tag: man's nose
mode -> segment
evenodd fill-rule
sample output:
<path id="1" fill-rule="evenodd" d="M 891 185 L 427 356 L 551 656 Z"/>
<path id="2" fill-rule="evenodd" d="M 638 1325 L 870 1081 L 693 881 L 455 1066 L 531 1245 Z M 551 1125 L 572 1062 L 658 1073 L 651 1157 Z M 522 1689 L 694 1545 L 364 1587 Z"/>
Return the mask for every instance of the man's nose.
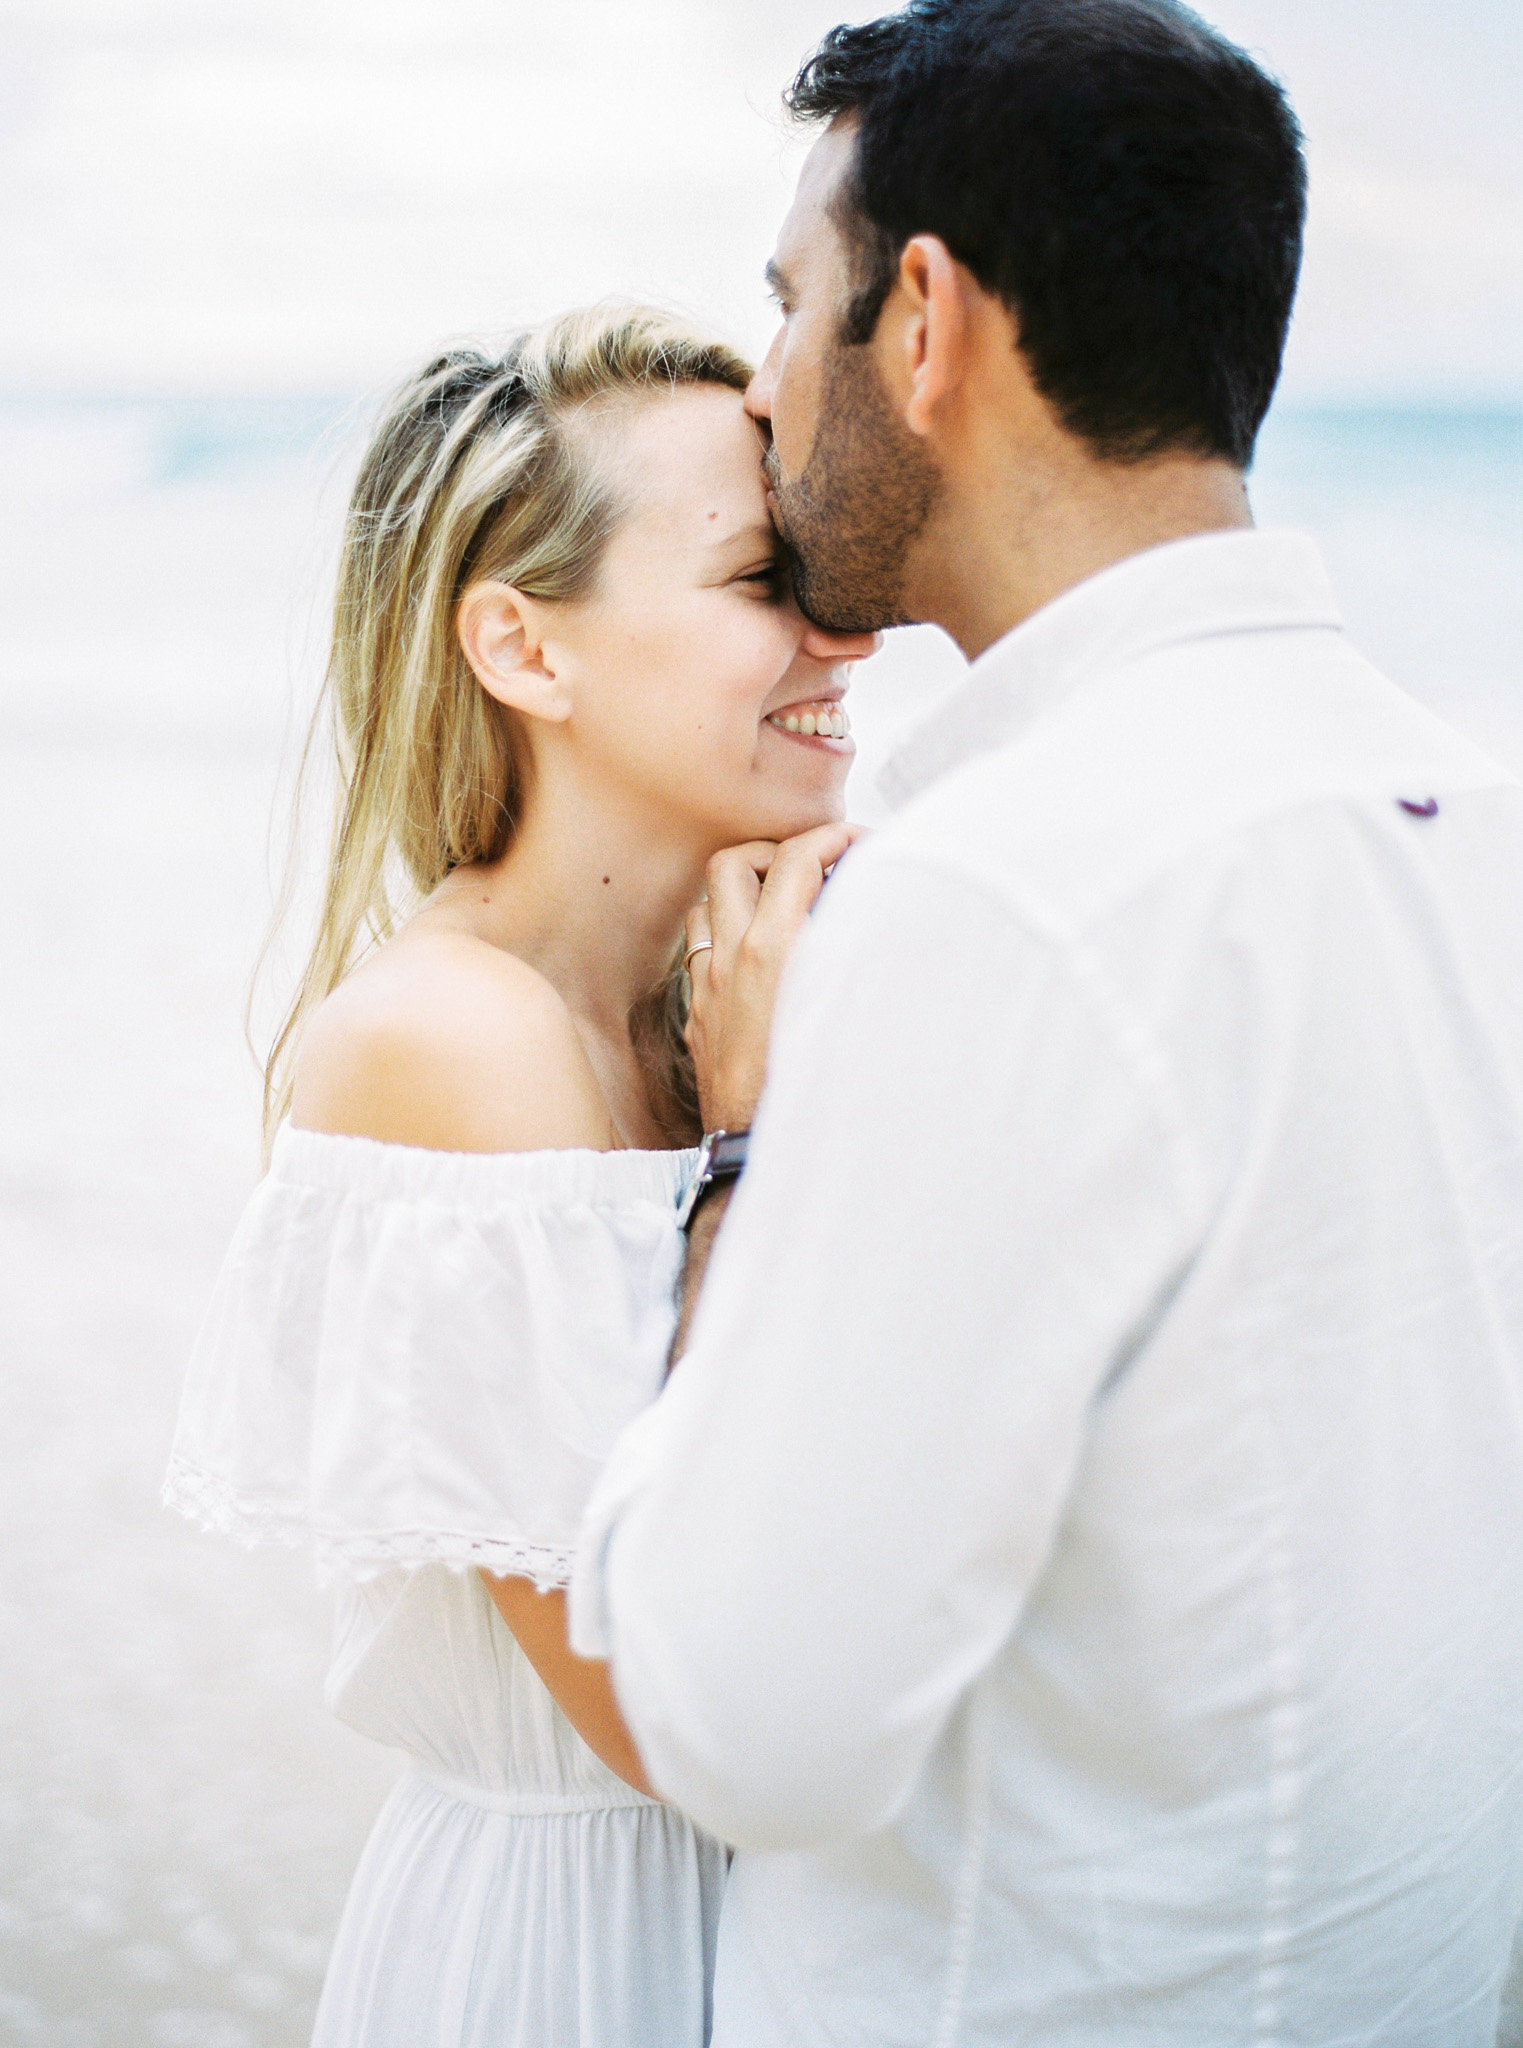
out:
<path id="1" fill-rule="evenodd" d="M 802 652 L 822 661 L 834 664 L 864 660 L 877 653 L 883 644 L 882 632 L 850 633 L 831 631 L 811 623 L 807 624 L 800 646 Z"/>

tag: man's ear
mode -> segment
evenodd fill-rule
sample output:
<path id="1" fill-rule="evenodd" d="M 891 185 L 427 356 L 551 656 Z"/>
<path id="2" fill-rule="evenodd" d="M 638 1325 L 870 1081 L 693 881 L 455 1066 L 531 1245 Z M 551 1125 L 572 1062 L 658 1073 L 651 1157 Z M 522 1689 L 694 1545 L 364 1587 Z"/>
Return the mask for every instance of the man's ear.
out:
<path id="1" fill-rule="evenodd" d="M 900 314 L 896 342 L 900 355 L 898 383 L 904 395 L 904 421 L 911 432 L 924 436 L 932 431 L 935 412 L 956 389 L 966 373 L 969 336 L 968 288 L 970 276 L 937 235 L 912 236 L 901 255 L 897 294 Z"/>
<path id="2" fill-rule="evenodd" d="M 546 642 L 552 607 L 500 581 L 482 580 L 467 587 L 457 607 L 456 628 L 463 653 L 482 686 L 496 700 L 525 715 L 557 723 L 569 718 L 572 709 L 569 690 L 547 657 Z"/>

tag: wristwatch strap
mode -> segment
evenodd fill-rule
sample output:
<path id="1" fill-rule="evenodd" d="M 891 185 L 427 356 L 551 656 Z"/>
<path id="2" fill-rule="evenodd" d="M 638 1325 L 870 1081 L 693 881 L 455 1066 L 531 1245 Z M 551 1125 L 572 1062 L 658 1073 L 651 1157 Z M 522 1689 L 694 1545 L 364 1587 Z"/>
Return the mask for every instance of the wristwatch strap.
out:
<path id="1" fill-rule="evenodd" d="M 677 1215 L 678 1226 L 686 1231 L 703 1199 L 714 1188 L 731 1183 L 740 1176 L 746 1161 L 750 1130 L 735 1132 L 717 1130 L 704 1135 L 692 1176 Z"/>

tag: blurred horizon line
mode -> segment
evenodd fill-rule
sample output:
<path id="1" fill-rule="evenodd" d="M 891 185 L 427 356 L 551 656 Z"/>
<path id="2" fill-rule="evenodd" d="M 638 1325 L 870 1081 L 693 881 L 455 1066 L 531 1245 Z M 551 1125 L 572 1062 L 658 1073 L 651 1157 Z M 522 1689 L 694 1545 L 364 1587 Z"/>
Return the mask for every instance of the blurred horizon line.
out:
<path id="1" fill-rule="evenodd" d="M 398 372 L 355 384 L 258 382 L 173 386 L 0 383 L 0 409 L 40 406 L 99 408 L 134 406 L 229 408 L 255 405 L 296 411 L 327 407 L 340 412 L 383 394 L 406 372 Z M 1523 414 L 1523 387 L 1514 388 L 1370 390 L 1289 387 L 1277 392 L 1271 408 L 1273 412 L 1458 416 L 1479 417 Z"/>
<path id="2" fill-rule="evenodd" d="M 199 383 L 49 381 L 0 377 L 0 404 L 237 403 L 255 401 L 272 403 L 355 402 L 385 390 L 408 374 L 410 359 L 375 375 L 347 382 L 325 379 L 212 379 Z M 1278 387 L 1273 404 L 1303 410 L 1339 410 L 1465 412 L 1507 412 L 1523 410 L 1523 382 L 1429 383 L 1356 385 L 1291 378 Z"/>
<path id="3" fill-rule="evenodd" d="M 399 378 L 387 377 L 364 383 L 258 384 L 187 386 L 50 386 L 0 383 L 0 410 L 49 409 L 82 411 L 145 408 L 234 414 L 241 409 L 288 414 L 294 419 L 325 414 L 335 419 L 384 395 Z M 1277 392 L 1268 415 L 1348 415 L 1485 419 L 1523 416 L 1523 390 L 1383 392 L 1291 390 Z"/>
<path id="4" fill-rule="evenodd" d="M 297 463 L 318 463 L 339 476 L 353 460 L 383 401 L 388 384 L 164 391 L 129 387 L 40 389 L 0 384 L 0 419 L 13 479 L 25 494 L 68 495 L 88 479 L 111 475 L 114 489 L 156 487 L 250 474 Z M 1289 387 L 1276 396 L 1264 423 L 1249 475 L 1262 480 L 1261 457 L 1272 470 L 1316 464 L 1337 447 L 1350 466 L 1347 483 L 1393 480 L 1416 465 L 1465 493 L 1481 486 L 1523 517 L 1523 394 L 1469 395 L 1423 393 L 1400 399 L 1376 392 L 1350 396 L 1308 394 Z"/>

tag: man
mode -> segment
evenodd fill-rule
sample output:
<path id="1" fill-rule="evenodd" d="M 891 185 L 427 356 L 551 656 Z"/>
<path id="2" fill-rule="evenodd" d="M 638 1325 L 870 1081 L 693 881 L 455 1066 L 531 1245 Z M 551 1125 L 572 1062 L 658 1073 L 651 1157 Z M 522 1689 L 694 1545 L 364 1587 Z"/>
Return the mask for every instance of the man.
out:
<path id="1" fill-rule="evenodd" d="M 806 609 L 834 627 L 935 620 L 975 659 L 968 681 L 889 766 L 896 821 L 846 859 L 790 966 L 754 1139 L 669 1390 L 621 1444 L 593 1506 L 573 1606 L 578 1648 L 611 1655 L 618 1695 L 657 1789 L 739 1847 L 721 1931 L 715 2048 L 1306 2043 L 1458 2048 L 1494 2042 L 1523 1873 L 1523 789 L 1374 673 L 1348 644 L 1312 544 L 1251 529 L 1243 478 L 1276 379 L 1298 264 L 1304 183 L 1293 116 L 1257 67 L 1169 0 L 920 0 L 900 15 L 829 36 L 791 96 L 820 129 L 773 265 L 785 326 L 752 392 Z M 694 964 L 710 1122 L 746 1121 L 745 1013 L 759 952 L 719 900 Z M 722 1207 L 712 1196 L 694 1220 L 694 1273 Z"/>

